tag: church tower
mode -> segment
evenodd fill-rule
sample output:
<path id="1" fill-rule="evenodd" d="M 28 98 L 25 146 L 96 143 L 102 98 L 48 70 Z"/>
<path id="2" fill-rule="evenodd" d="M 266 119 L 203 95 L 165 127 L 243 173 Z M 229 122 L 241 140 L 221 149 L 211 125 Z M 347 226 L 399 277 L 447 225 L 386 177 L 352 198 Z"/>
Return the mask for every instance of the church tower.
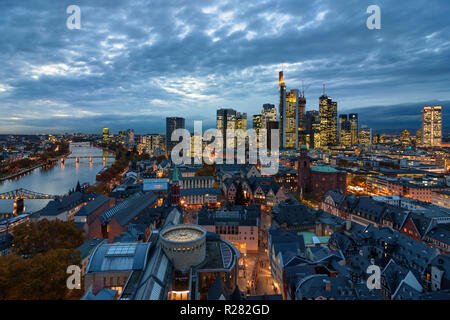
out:
<path id="1" fill-rule="evenodd" d="M 303 198 L 305 192 L 308 192 L 308 187 L 310 180 L 310 159 L 308 155 L 307 154 L 307 149 L 305 145 L 302 145 L 300 151 L 300 156 L 298 159 L 298 189 L 300 196 L 300 198 Z"/>

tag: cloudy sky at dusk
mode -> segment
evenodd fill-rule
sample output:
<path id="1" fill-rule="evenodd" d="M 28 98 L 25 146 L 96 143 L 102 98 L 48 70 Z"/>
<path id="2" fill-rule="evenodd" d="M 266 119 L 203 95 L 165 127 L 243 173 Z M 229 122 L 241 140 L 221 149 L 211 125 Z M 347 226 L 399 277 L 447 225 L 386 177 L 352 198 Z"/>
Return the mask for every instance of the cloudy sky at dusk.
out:
<path id="1" fill-rule="evenodd" d="M 420 107 L 427 104 L 440 104 L 444 106 L 444 127 L 448 125 L 450 104 L 450 2 L 446 0 L 422 1 L 366 0 L 279 0 L 237 1 L 110 0 L 1 0 L 0 5 L 0 133 L 81 132 L 100 132 L 103 126 L 111 127 L 112 132 L 133 127 L 137 133 L 163 132 L 167 115 L 186 117 L 188 126 L 195 120 L 204 120 L 204 127 L 214 126 L 216 109 L 220 107 L 233 108 L 251 116 L 260 112 L 263 103 L 272 103 L 278 106 L 278 73 L 284 61 L 285 79 L 288 89 L 306 87 L 307 110 L 317 109 L 323 82 L 327 87 L 327 94 L 338 102 L 338 112 L 360 112 L 360 124 L 366 123 L 376 128 L 417 128 L 420 124 Z M 366 28 L 367 6 L 377 3 L 381 8 L 381 30 L 370 30 Z M 66 26 L 68 5 L 78 5 L 81 9 L 81 30 L 69 30 Z"/>

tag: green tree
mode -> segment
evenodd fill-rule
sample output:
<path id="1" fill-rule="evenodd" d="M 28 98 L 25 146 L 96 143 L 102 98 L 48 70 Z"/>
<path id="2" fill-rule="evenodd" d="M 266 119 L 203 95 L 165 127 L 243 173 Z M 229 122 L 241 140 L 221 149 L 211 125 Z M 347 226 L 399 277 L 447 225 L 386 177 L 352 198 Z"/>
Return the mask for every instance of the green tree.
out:
<path id="1" fill-rule="evenodd" d="M 81 245 L 83 241 L 82 231 L 75 228 L 75 224 L 71 221 L 65 222 L 58 220 L 50 221 L 45 219 L 40 221 L 27 224 L 21 224 L 14 229 L 14 238 L 12 243 L 15 253 L 21 255 L 29 255 L 44 254 L 52 249 L 73 249 Z"/>
<path id="2" fill-rule="evenodd" d="M 44 254 L 39 254 L 29 259 L 24 259 L 14 255 L 5 256 L 0 259 L 0 299 L 17 300 L 39 300 L 80 299 L 82 292 L 81 290 L 71 290 L 67 289 L 66 283 L 68 276 L 66 272 L 68 266 L 73 265 L 79 265 L 81 261 L 79 253 L 69 249 L 53 249 Z"/>

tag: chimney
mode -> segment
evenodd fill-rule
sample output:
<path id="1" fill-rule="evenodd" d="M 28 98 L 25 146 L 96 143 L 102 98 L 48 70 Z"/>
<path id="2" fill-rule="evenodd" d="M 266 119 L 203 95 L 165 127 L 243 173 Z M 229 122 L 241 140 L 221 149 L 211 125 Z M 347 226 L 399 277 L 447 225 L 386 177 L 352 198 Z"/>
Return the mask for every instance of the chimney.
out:
<path id="1" fill-rule="evenodd" d="M 349 231 L 351 228 L 351 220 L 346 220 L 345 227 L 346 231 Z"/>

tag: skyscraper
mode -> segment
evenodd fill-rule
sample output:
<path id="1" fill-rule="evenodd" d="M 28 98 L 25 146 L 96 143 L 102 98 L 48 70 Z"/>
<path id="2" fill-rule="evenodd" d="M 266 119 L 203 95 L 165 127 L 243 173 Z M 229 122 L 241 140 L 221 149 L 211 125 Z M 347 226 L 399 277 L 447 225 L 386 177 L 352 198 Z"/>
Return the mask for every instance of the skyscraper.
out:
<path id="1" fill-rule="evenodd" d="M 266 125 L 267 125 L 267 139 L 266 137 L 267 145 L 267 150 L 271 150 L 272 142 L 272 138 L 271 140 L 272 134 L 272 130 L 278 130 L 279 128 L 279 122 L 277 121 L 268 121 Z"/>
<path id="2" fill-rule="evenodd" d="M 358 120 L 358 114 L 354 113 L 356 114 L 349 114 L 349 118 L 351 135 L 351 145 L 355 145 L 358 144 L 359 131 Z"/>
<path id="3" fill-rule="evenodd" d="M 352 129 L 350 120 L 349 119 L 347 114 L 340 114 L 339 117 L 339 140 L 340 144 L 347 147 L 348 146 L 352 145 L 352 133 L 351 129 Z"/>
<path id="4" fill-rule="evenodd" d="M 264 104 L 262 108 L 261 117 L 261 128 L 266 129 L 267 129 L 267 122 L 272 121 L 277 121 L 277 111 L 275 105 L 271 104 Z"/>
<path id="5" fill-rule="evenodd" d="M 242 129 L 245 133 L 247 130 L 247 113 L 242 113 L 238 112 L 236 115 L 236 129 Z"/>
<path id="6" fill-rule="evenodd" d="M 185 129 L 185 120 L 184 118 L 176 117 L 167 117 L 166 120 L 166 150 L 168 158 L 169 159 L 172 149 L 180 142 L 178 141 L 171 141 L 171 137 L 173 132 L 177 129 Z"/>
<path id="7" fill-rule="evenodd" d="M 262 115 L 260 114 L 256 115 L 253 115 L 252 124 L 253 124 L 252 126 L 255 132 L 258 133 L 261 128 L 262 130 Z"/>
<path id="8" fill-rule="evenodd" d="M 403 147 L 408 147 L 410 144 L 410 132 L 407 130 L 403 130 L 401 133 L 401 143 Z"/>
<path id="9" fill-rule="evenodd" d="M 321 140 L 321 147 L 334 146 L 337 144 L 337 102 L 335 102 L 329 97 L 325 93 L 325 86 L 323 94 L 319 99 L 320 128 Z"/>
<path id="10" fill-rule="evenodd" d="M 430 147 L 435 147 L 440 146 L 442 137 L 442 106 L 427 106 L 422 109 L 422 142 L 423 146 Z"/>
<path id="11" fill-rule="evenodd" d="M 319 113 L 316 109 L 311 111 L 307 111 L 306 114 L 306 130 L 308 135 L 309 133 L 309 137 L 310 143 L 309 148 L 320 148 L 320 120 Z"/>
<path id="12" fill-rule="evenodd" d="M 361 125 L 361 129 L 359 133 L 359 143 L 367 147 L 371 145 L 372 143 L 372 129 L 367 127 L 368 126 L 363 125 L 362 127 Z"/>
<path id="13" fill-rule="evenodd" d="M 297 89 L 293 89 L 288 92 L 287 91 L 283 76 L 283 71 L 280 71 L 279 75 L 280 93 L 279 118 L 280 126 L 280 144 L 281 148 L 286 149 L 298 149 L 298 135 L 299 113 L 299 92 Z"/>
<path id="14" fill-rule="evenodd" d="M 237 144 L 236 142 L 235 146 L 239 146 L 243 144 L 245 145 L 246 134 L 247 130 L 247 113 L 242 113 L 238 112 L 236 115 L 236 129 L 240 129 L 243 131 L 237 131 L 236 133 L 237 137 L 236 138 Z"/>
<path id="15" fill-rule="evenodd" d="M 222 136 L 223 142 L 223 148 L 226 148 L 227 144 L 226 137 L 226 130 L 229 129 L 233 130 L 237 129 L 237 114 L 236 110 L 232 109 L 218 109 L 216 113 L 216 128 Z M 242 118 L 241 120 L 241 125 L 242 123 Z"/>

